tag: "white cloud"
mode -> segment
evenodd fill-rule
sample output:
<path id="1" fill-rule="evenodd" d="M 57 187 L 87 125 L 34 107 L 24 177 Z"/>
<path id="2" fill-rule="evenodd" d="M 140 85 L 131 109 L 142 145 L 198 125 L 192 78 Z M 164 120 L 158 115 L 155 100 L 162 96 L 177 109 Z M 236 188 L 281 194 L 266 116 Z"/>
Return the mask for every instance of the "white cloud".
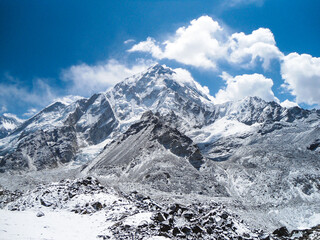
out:
<path id="1" fill-rule="evenodd" d="M 190 72 L 185 69 L 179 68 L 177 68 L 172 70 L 176 73 L 173 76 L 176 81 L 183 85 L 186 85 L 196 89 L 203 94 L 203 95 L 208 97 L 209 99 L 214 100 L 214 98 L 210 95 L 209 88 L 206 86 L 202 86 L 196 81 L 195 81 Z"/>
<path id="2" fill-rule="evenodd" d="M 68 95 L 66 96 L 60 97 L 53 100 L 53 102 L 60 102 L 66 105 L 68 105 L 78 100 L 82 99 L 84 98 L 80 96 Z"/>
<path id="3" fill-rule="evenodd" d="M 128 50 L 130 52 L 147 52 L 157 59 L 171 59 L 184 64 L 213 70 L 217 69 L 219 61 L 224 61 L 238 65 L 244 68 L 253 67 L 258 60 L 262 61 L 263 68 L 268 69 L 271 59 L 278 59 L 282 58 L 282 54 L 276 46 L 276 42 L 272 33 L 269 29 L 263 28 L 258 29 L 247 35 L 242 32 L 238 33 L 230 34 L 219 25 L 219 23 L 208 16 L 202 16 L 197 19 L 192 20 L 188 26 L 178 28 L 174 35 L 159 44 L 155 39 L 148 37 L 146 41 L 138 43 Z"/>
<path id="4" fill-rule="evenodd" d="M 264 69 L 268 69 L 272 59 L 282 59 L 283 55 L 276 46 L 276 43 L 273 34 L 270 29 L 264 28 L 260 28 L 254 31 L 250 35 L 246 35 L 242 32 L 238 33 L 231 34 L 228 45 L 230 51 L 229 61 L 233 63 L 245 65 L 250 66 L 254 65 L 255 61 L 260 60 L 263 62 L 262 65 Z"/>
<path id="5" fill-rule="evenodd" d="M 32 84 L 30 88 L 23 86 L 21 82 L 15 81 L 17 82 L 13 84 L 7 83 L 0 83 L 0 99 L 6 106 L 10 106 L 12 104 L 18 105 L 22 103 L 28 103 L 37 105 L 41 105 L 50 103 L 56 96 L 54 92 L 47 82 L 50 80 L 44 79 L 35 79 Z"/>
<path id="6" fill-rule="evenodd" d="M 225 1 L 225 4 L 226 2 L 228 6 L 232 7 L 240 5 L 257 4 L 255 5 L 261 6 L 264 2 L 264 0 L 228 0 L 230 1 Z"/>
<path id="7" fill-rule="evenodd" d="M 225 49 L 218 40 L 222 37 L 222 29 L 218 22 L 214 21 L 210 16 L 203 16 L 191 21 L 189 26 L 185 27 L 181 27 L 177 29 L 174 36 L 165 41 L 161 44 L 157 43 L 155 40 L 149 37 L 146 41 L 141 42 L 133 46 L 129 51 L 130 52 L 138 51 L 151 53 L 154 58 L 159 59 L 167 58 L 168 59 L 173 59 L 184 64 L 199 67 L 216 69 L 216 62 L 224 53 Z M 164 46 L 164 50 L 161 49 L 160 45 Z"/>
<path id="8" fill-rule="evenodd" d="M 14 114 L 10 113 L 5 113 L 2 115 L 9 118 L 13 118 L 17 120 L 18 121 L 23 121 Z"/>
<path id="9" fill-rule="evenodd" d="M 23 114 L 24 117 L 31 117 L 35 115 L 38 111 L 36 108 L 29 108 L 26 113 Z"/>
<path id="10" fill-rule="evenodd" d="M 284 87 L 289 90 L 292 95 L 296 96 L 297 103 L 305 103 L 311 105 L 316 104 L 320 105 L 320 58 L 312 57 L 311 55 L 305 54 L 292 53 L 286 56 L 285 56 L 281 65 L 281 75 L 285 82 Z"/>
<path id="11" fill-rule="evenodd" d="M 89 65 L 85 64 L 75 65 L 63 71 L 61 77 L 64 80 L 70 83 L 69 95 L 70 94 L 85 96 L 89 96 L 94 93 L 104 91 L 110 87 L 121 81 L 125 78 L 142 71 L 146 69 L 150 63 L 148 62 L 141 62 L 131 67 L 129 67 L 120 63 L 115 60 L 109 60 L 108 62 L 95 65 Z"/>
<path id="12" fill-rule="evenodd" d="M 286 108 L 290 108 L 298 106 L 299 108 L 299 105 L 297 103 L 290 101 L 287 99 L 279 104 L 281 105 L 281 106 Z"/>
<path id="13" fill-rule="evenodd" d="M 272 90 L 273 83 L 272 79 L 267 78 L 260 74 L 248 74 L 240 75 L 233 77 L 225 72 L 221 76 L 226 83 L 226 87 L 224 89 L 220 89 L 215 96 L 215 103 L 220 104 L 218 103 L 223 103 L 228 101 L 232 101 L 239 100 L 245 97 L 250 96 L 256 96 L 261 98 L 267 101 L 273 101 L 280 102 L 275 96 Z"/>
<path id="14" fill-rule="evenodd" d="M 1 106 L 0 110 L 0 114 L 6 112 L 8 110 L 6 106 L 4 105 L 2 106 Z"/>
<path id="15" fill-rule="evenodd" d="M 24 85 L 24 83 L 18 79 L 13 77 L 9 74 L 5 74 L 6 81 L 4 83 L 0 83 L 0 101 L 6 108 L 1 109 L 11 112 L 14 111 L 19 111 L 27 109 L 31 107 L 36 108 L 41 108 L 51 103 L 56 98 L 57 94 L 56 90 L 49 86 L 50 80 L 48 79 L 34 79 L 31 85 L 29 86 Z M 27 116 L 26 114 L 22 116 Z"/>
<path id="16" fill-rule="evenodd" d="M 135 42 L 135 40 L 133 39 L 126 39 L 128 40 L 124 41 L 124 44 L 127 44 Z"/>
<path id="17" fill-rule="evenodd" d="M 189 27 L 180 27 L 176 32 L 174 38 L 168 40 L 164 42 L 165 45 L 164 56 L 169 59 L 174 59 L 180 62 L 188 65 L 192 65 L 197 67 L 212 68 L 216 68 L 216 62 L 224 53 L 225 49 L 221 45 L 221 43 L 217 40 L 221 37 L 222 29 L 218 23 L 208 16 L 203 16 L 199 18 L 191 21 Z"/>
<path id="18" fill-rule="evenodd" d="M 164 55 L 161 49 L 153 38 L 148 37 L 146 41 L 143 41 L 135 45 L 130 49 L 129 48 L 128 52 L 133 52 L 137 51 L 142 52 L 147 52 L 151 53 L 152 56 L 157 59 L 161 59 L 164 58 Z"/>

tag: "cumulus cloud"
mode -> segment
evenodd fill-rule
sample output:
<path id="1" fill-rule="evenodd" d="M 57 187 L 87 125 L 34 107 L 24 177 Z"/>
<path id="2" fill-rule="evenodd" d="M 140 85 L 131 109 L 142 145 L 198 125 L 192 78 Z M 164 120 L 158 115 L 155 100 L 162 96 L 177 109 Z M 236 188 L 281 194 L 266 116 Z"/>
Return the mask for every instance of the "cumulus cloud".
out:
<path id="1" fill-rule="evenodd" d="M 69 94 L 73 94 L 83 96 L 89 96 L 94 93 L 104 91 L 110 87 L 121 81 L 125 78 L 142 71 L 146 69 L 151 62 L 145 62 L 143 61 L 133 66 L 129 67 L 114 60 L 109 60 L 108 62 L 94 65 L 88 65 L 84 63 L 79 65 L 75 65 L 63 71 L 61 75 L 61 78 L 70 84 Z"/>
<path id="2" fill-rule="evenodd" d="M 281 106 L 286 108 L 290 108 L 298 106 L 299 108 L 299 105 L 295 102 L 290 101 L 287 99 L 279 104 L 281 105 Z"/>
<path id="3" fill-rule="evenodd" d="M 171 59 L 184 64 L 202 68 L 216 70 L 219 62 L 220 61 L 228 62 L 232 64 L 236 64 L 244 68 L 253 67 L 257 61 L 261 61 L 264 68 L 267 69 L 272 59 L 278 59 L 282 57 L 282 53 L 278 50 L 273 34 L 269 29 L 263 28 L 258 29 L 247 35 L 243 32 L 230 34 L 221 27 L 219 23 L 208 16 L 202 16 L 197 19 L 192 20 L 188 26 L 178 28 L 173 36 L 162 42 L 157 42 L 155 39 L 148 37 L 146 41 L 135 44 L 132 48 L 127 51 L 132 52 L 145 52 L 150 53 L 155 59 Z"/>
<path id="4" fill-rule="evenodd" d="M 175 73 L 173 76 L 174 79 L 180 83 L 180 84 L 189 86 L 196 89 L 209 99 L 214 100 L 214 99 L 210 94 L 209 89 L 207 86 L 203 86 L 201 85 L 196 81 L 194 79 L 189 71 L 185 69 L 179 68 L 175 68 L 177 69 L 173 69 Z"/>
<path id="5" fill-rule="evenodd" d="M 163 52 L 154 39 L 150 37 L 148 37 L 146 41 L 143 41 L 135 45 L 130 49 L 127 51 L 132 52 L 138 51 L 143 52 L 149 52 L 155 58 L 160 59 L 164 58 Z"/>
<path id="6" fill-rule="evenodd" d="M 285 82 L 283 86 L 293 95 L 296 97 L 297 103 L 305 103 L 311 105 L 315 104 L 320 105 L 320 58 L 313 57 L 309 54 L 305 54 L 291 53 L 283 58 L 281 66 L 281 75 Z"/>
<path id="7" fill-rule="evenodd" d="M 218 23 L 211 18 L 207 16 L 203 16 L 199 18 L 191 21 L 189 27 L 180 27 L 176 32 L 174 38 L 168 40 L 164 42 L 165 48 L 164 52 L 164 56 L 169 59 L 174 59 L 180 62 L 188 65 L 192 65 L 197 67 L 212 68 L 216 68 L 216 62 L 224 53 L 224 49 L 221 45 L 218 40 L 221 35 L 222 29 Z"/>
<path id="8" fill-rule="evenodd" d="M 224 54 L 225 48 L 219 43 L 218 39 L 220 39 L 222 35 L 222 29 L 218 22 L 214 21 L 210 16 L 203 16 L 199 18 L 191 21 L 189 26 L 185 27 L 181 27 L 176 30 L 175 35 L 162 43 L 158 43 L 152 38 L 148 37 L 146 41 L 140 42 L 127 51 L 132 52 L 138 51 L 151 53 L 154 58 L 159 59 L 167 58 L 168 59 L 172 59 L 185 64 L 205 68 L 216 68 L 216 61 Z"/>
<path id="9" fill-rule="evenodd" d="M 282 59 L 283 55 L 276 46 L 276 44 L 273 33 L 269 29 L 265 28 L 260 28 L 252 32 L 251 34 L 247 35 L 242 32 L 240 33 L 235 33 L 231 35 L 228 43 L 229 53 L 229 61 L 233 63 L 240 64 L 250 67 L 254 65 L 256 61 L 262 61 L 262 65 L 264 69 L 268 69 L 272 59 Z"/>
<path id="10" fill-rule="evenodd" d="M 256 74 L 249 74 L 239 75 L 234 77 L 225 72 L 220 77 L 226 82 L 226 86 L 224 89 L 220 89 L 215 96 L 215 103 L 220 104 L 218 103 L 223 103 L 228 101 L 232 101 L 239 100 L 245 97 L 250 96 L 256 96 L 261 98 L 267 101 L 273 101 L 280 102 L 275 96 L 272 90 L 273 83 L 272 79 L 267 78 L 260 74 L 254 73 Z"/>

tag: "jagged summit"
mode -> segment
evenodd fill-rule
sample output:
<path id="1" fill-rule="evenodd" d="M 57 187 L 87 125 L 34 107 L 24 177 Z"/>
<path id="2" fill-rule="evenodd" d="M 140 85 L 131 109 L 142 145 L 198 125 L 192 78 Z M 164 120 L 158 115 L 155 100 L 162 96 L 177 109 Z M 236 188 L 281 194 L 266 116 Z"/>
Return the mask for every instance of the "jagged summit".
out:
<path id="1" fill-rule="evenodd" d="M 9 134 L 21 124 L 22 124 L 24 120 L 20 119 L 16 116 L 12 114 L 8 114 L 6 113 L 1 116 L 0 117 L 0 139 L 5 137 Z"/>
<path id="2" fill-rule="evenodd" d="M 117 91 L 121 89 L 125 89 L 131 92 L 134 92 L 136 97 L 142 99 L 146 97 L 149 94 L 156 91 L 161 92 L 159 91 L 171 90 L 177 92 L 181 95 L 192 97 L 195 99 L 198 98 L 203 101 L 211 101 L 210 98 L 211 98 L 207 91 L 198 83 L 191 77 L 190 73 L 185 70 L 181 69 L 172 69 L 164 65 L 156 64 L 145 71 L 141 73 L 128 78 L 123 81 L 119 83 L 112 89 L 109 92 Z M 187 94 L 183 93 L 187 90 Z"/>
<path id="3" fill-rule="evenodd" d="M 109 90 L 105 94 L 112 107 L 117 119 L 125 129 L 131 124 L 139 119 L 144 112 L 150 110 L 161 113 L 163 115 L 169 114 L 173 111 L 178 117 L 181 122 L 181 127 L 185 128 L 189 125 L 198 125 L 202 121 L 204 112 L 213 107 L 213 103 L 205 90 L 196 82 L 192 78 L 185 70 L 178 69 L 174 70 L 158 64 L 139 74 L 131 77 L 119 83 Z"/>

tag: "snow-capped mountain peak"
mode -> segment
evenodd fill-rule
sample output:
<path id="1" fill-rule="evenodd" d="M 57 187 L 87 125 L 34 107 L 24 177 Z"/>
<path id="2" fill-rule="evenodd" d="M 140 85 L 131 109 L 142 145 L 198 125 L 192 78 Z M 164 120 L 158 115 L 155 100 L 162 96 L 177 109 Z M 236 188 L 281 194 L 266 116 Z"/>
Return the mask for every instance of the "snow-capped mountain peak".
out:
<path id="1" fill-rule="evenodd" d="M 201 101 L 210 101 L 214 98 L 209 95 L 209 91 L 206 87 L 202 87 L 198 82 L 194 80 L 190 73 L 187 70 L 180 68 L 173 69 L 164 65 L 157 64 L 152 66 L 145 71 L 141 73 L 128 78 L 118 84 L 122 87 L 125 85 L 127 85 L 131 87 L 135 87 L 135 90 L 139 90 L 142 92 L 147 89 L 153 88 L 154 89 L 162 89 L 169 88 L 175 91 L 179 90 L 177 85 L 185 90 L 187 89 L 192 91 L 192 93 L 195 97 L 202 98 Z"/>
<path id="2" fill-rule="evenodd" d="M 169 114 L 173 111 L 181 120 L 186 119 L 181 124 L 183 125 L 188 122 L 188 124 L 196 125 L 203 117 L 203 112 L 207 109 L 211 109 L 213 105 L 212 97 L 209 95 L 207 90 L 194 80 L 188 71 L 183 69 L 172 69 L 162 65 L 156 64 L 140 74 L 130 77 L 119 83 L 113 88 L 106 92 L 106 96 L 109 100 L 115 114 L 120 123 L 129 125 L 133 122 L 137 121 L 145 111 L 151 110 L 165 115 Z M 197 116 L 193 117 L 191 112 L 195 112 Z"/>
<path id="3" fill-rule="evenodd" d="M 18 118 L 17 116 L 9 113 L 5 113 L 1 116 L 0 117 L 0 138 L 2 138 L 6 136 L 12 131 L 16 128 L 21 124 L 22 124 L 23 120 Z"/>

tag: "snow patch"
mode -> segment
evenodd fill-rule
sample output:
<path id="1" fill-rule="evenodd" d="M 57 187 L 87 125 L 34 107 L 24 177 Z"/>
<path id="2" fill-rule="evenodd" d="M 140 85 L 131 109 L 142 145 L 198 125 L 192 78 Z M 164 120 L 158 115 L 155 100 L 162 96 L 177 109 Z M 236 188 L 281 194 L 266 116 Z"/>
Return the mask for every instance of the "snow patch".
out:
<path id="1" fill-rule="evenodd" d="M 44 216 L 40 217 L 36 217 L 38 210 L 31 209 L 33 210 L 21 211 L 16 211 L 0 210 L 0 239 L 15 239 L 19 240 L 30 239 L 61 239 L 78 240 L 97 239 L 97 235 L 104 234 L 108 232 L 107 228 L 109 224 L 105 220 L 104 212 L 98 212 L 91 215 L 80 215 L 63 210 L 59 211 L 43 210 Z"/>
<path id="2" fill-rule="evenodd" d="M 212 124 L 199 129 L 192 130 L 186 133 L 186 135 L 190 137 L 194 142 L 198 144 L 201 143 L 211 143 L 222 137 L 227 137 L 233 135 L 241 135 L 253 131 L 260 125 L 257 123 L 250 126 L 240 122 L 236 120 L 231 120 L 226 117 L 222 118 L 217 120 Z"/>
<path id="3" fill-rule="evenodd" d="M 151 218 L 153 213 L 151 212 L 141 212 L 143 213 L 138 213 L 134 215 L 127 217 L 124 221 L 123 225 L 136 226 L 134 227 L 140 226 L 146 223 L 148 224 L 152 223 L 152 222 Z"/>

